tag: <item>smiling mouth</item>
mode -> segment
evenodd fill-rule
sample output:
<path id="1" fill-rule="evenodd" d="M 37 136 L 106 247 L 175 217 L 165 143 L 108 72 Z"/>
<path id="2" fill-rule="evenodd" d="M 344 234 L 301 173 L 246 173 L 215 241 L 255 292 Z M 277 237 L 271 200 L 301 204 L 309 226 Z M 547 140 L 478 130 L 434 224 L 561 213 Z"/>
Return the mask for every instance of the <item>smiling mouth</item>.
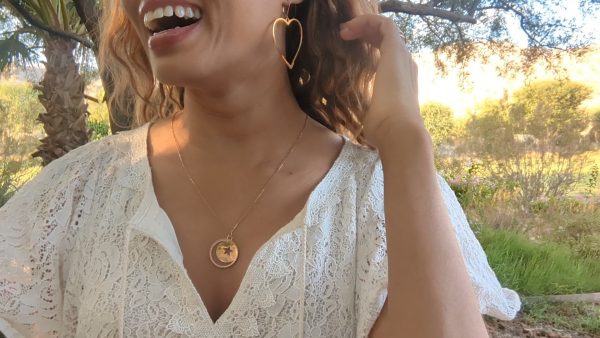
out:
<path id="1" fill-rule="evenodd" d="M 152 36 L 169 30 L 189 26 L 198 22 L 202 19 L 203 14 L 200 9 L 189 6 L 185 6 L 179 5 L 175 6 L 167 5 L 169 6 L 160 7 L 146 13 L 144 15 L 143 19 L 145 27 L 146 27 Z"/>

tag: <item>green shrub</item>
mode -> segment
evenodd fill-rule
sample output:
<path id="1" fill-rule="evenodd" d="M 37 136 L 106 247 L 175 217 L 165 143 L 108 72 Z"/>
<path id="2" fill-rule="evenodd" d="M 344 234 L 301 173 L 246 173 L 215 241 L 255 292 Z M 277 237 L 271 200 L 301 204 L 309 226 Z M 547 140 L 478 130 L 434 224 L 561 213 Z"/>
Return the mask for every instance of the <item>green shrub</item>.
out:
<path id="1" fill-rule="evenodd" d="M 44 109 L 37 99 L 37 95 L 30 84 L 17 82 L 5 82 L 0 84 L 0 160 L 6 157 L 25 157 L 34 152 L 38 143 L 38 137 L 43 134 L 43 128 L 36 120 L 37 117 Z"/>
<path id="2" fill-rule="evenodd" d="M 450 107 L 441 103 L 429 102 L 422 105 L 420 109 L 424 122 L 425 126 L 431 137 L 433 143 L 436 147 L 450 140 L 453 136 L 455 127 L 454 118 L 454 113 Z"/>
<path id="3" fill-rule="evenodd" d="M 87 120 L 88 128 L 91 128 L 92 134 L 90 141 L 94 141 L 109 135 L 111 131 L 110 127 L 109 114 L 108 109 L 106 103 L 100 100 L 105 96 L 104 92 L 101 88 L 96 94 L 96 96 L 101 102 L 96 102 L 92 100 L 88 100 L 88 107 L 89 115 Z"/>
<path id="4" fill-rule="evenodd" d="M 547 236 L 550 240 L 568 245 L 575 255 L 600 261 L 600 203 L 583 200 L 579 201 L 571 198 L 557 199 L 551 201 L 547 210 L 539 216 L 543 223 L 549 224 L 553 224 L 552 230 Z"/>
<path id="5" fill-rule="evenodd" d="M 0 161 L 0 207 L 2 207 L 14 194 L 18 189 L 38 174 L 41 169 L 40 159 L 31 159 L 24 161 Z"/>
<path id="6" fill-rule="evenodd" d="M 88 129 L 89 127 L 92 131 L 92 135 L 90 141 L 92 141 L 97 140 L 109 135 L 110 133 L 110 127 L 106 122 L 99 120 L 95 120 L 89 119 L 87 123 L 88 123 Z"/>
<path id="7" fill-rule="evenodd" d="M 512 96 L 514 106 L 522 108 L 518 119 L 516 119 L 517 125 L 523 127 L 522 132 L 530 134 L 541 140 L 545 140 L 560 147 L 568 147 L 577 143 L 580 138 L 579 132 L 586 128 L 589 119 L 580 107 L 584 101 L 592 97 L 593 91 L 588 85 L 568 80 L 540 80 L 527 85 L 516 91 Z"/>

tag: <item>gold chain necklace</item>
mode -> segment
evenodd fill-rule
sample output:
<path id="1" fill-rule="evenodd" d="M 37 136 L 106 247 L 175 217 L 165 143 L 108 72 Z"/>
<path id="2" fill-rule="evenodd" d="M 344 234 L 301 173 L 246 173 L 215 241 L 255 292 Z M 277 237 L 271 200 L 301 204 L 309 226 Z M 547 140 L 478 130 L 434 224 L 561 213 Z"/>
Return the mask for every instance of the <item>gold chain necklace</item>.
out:
<path id="1" fill-rule="evenodd" d="M 289 156 L 293 151 L 304 132 L 307 124 L 308 116 L 306 114 L 304 124 L 296 139 L 279 165 L 263 186 L 260 192 L 251 205 L 246 210 L 224 239 L 219 239 L 212 244 L 209 250 L 209 258 L 213 265 L 219 268 L 227 268 L 233 265 L 237 260 L 239 256 L 239 250 L 237 245 L 233 240 L 233 233 L 239 225 L 247 216 L 250 211 L 256 204 L 265 191 L 266 187 L 271 180 L 281 169 Z M 189 180 L 192 184 L 196 192 L 201 198 L 212 214 L 217 221 L 219 220 L 215 212 L 201 192 L 185 165 L 181 153 L 181 148 L 175 135 L 174 126 L 173 126 L 176 113 L 171 116 L 171 129 L 173 137 L 177 147 L 178 155 L 181 165 L 185 172 Z"/>

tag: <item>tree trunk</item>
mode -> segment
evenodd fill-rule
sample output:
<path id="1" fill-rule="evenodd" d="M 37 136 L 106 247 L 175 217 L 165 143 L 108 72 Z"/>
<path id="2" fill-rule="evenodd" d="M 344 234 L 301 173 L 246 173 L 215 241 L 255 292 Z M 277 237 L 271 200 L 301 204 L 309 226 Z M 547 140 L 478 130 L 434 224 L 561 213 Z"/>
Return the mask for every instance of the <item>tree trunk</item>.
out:
<path id="1" fill-rule="evenodd" d="M 41 157 L 44 166 L 74 149 L 88 142 L 92 132 L 87 128 L 86 121 L 88 113 L 84 97 L 85 84 L 73 55 L 76 43 L 71 40 L 47 35 L 44 39 L 44 52 L 46 59 L 45 65 L 46 71 L 42 80 L 36 87 L 41 94 L 37 97 L 47 112 L 40 114 L 37 119 L 43 124 L 47 136 L 42 139 L 37 151 L 31 157 Z"/>

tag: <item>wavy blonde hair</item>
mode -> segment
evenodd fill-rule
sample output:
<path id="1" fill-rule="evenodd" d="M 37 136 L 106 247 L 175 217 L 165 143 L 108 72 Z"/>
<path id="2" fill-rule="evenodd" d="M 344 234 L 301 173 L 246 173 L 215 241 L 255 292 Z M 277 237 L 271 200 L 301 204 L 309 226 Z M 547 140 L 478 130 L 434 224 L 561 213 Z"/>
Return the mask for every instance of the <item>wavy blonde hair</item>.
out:
<path id="1" fill-rule="evenodd" d="M 300 20 L 304 29 L 304 43 L 294 68 L 289 71 L 289 78 L 296 98 L 301 109 L 312 118 L 336 133 L 347 135 L 358 143 L 367 145 L 362 132 L 361 116 L 368 108 L 371 96 L 371 84 L 374 77 L 378 55 L 374 49 L 361 42 L 346 42 L 339 37 L 339 25 L 351 19 L 354 15 L 379 12 L 377 6 L 370 0 L 304 0 L 301 4 L 293 6 L 290 15 Z M 112 95 L 108 98 L 110 107 L 123 111 L 132 112 L 132 128 L 153 120 L 169 116 L 184 106 L 184 88 L 160 83 L 154 78 L 149 61 L 139 38 L 118 0 L 105 0 L 105 11 L 101 22 L 100 71 L 112 73 Z M 289 46 L 297 45 L 299 35 L 288 31 L 286 38 Z M 288 56 L 296 51 L 288 50 Z"/>

